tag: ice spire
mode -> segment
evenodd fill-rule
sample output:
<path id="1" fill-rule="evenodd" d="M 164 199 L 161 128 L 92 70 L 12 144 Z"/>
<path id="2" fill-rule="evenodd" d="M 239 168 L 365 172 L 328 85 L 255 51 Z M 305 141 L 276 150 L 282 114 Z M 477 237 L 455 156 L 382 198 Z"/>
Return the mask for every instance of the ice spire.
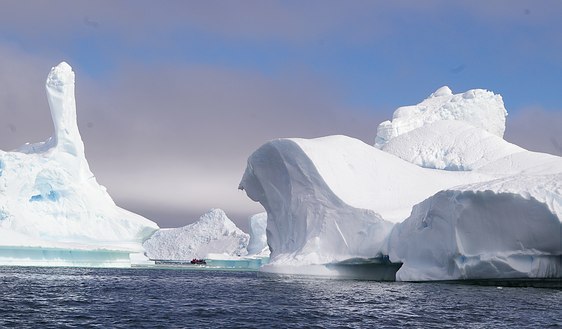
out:
<path id="1" fill-rule="evenodd" d="M 53 138 L 55 147 L 65 152 L 75 156 L 84 158 L 84 146 L 77 126 L 76 107 L 74 89 L 75 76 L 70 65 L 65 62 L 61 62 L 60 64 L 52 68 L 47 78 L 46 85 L 46 91 L 51 113 L 55 131 Z"/>

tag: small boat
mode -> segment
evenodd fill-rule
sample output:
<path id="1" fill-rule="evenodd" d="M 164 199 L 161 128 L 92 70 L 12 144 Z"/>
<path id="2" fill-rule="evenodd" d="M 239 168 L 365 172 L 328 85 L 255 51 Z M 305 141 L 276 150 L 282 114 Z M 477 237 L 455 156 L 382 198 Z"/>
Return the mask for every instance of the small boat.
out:
<path id="1" fill-rule="evenodd" d="M 206 261 L 203 259 L 199 259 L 193 258 L 195 259 L 192 259 L 190 263 L 192 264 L 199 265 L 206 265 Z"/>

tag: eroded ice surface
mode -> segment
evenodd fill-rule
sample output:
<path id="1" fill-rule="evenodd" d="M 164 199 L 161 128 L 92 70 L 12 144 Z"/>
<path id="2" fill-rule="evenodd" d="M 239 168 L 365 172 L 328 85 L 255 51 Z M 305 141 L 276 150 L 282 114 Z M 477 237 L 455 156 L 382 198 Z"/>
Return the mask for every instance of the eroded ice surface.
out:
<path id="1" fill-rule="evenodd" d="M 22 257 L 24 251 L 30 248 L 48 248 L 53 255 L 59 255 L 62 263 L 69 250 L 79 250 L 83 253 L 99 250 L 112 251 L 114 255 L 136 251 L 142 251 L 142 242 L 152 234 L 158 227 L 154 222 L 116 206 L 104 187 L 98 184 L 88 165 L 84 152 L 84 145 L 77 127 L 74 88 L 74 73 L 69 65 L 63 62 L 51 70 L 46 83 L 46 91 L 55 130 L 52 137 L 41 143 L 27 144 L 12 152 L 0 151 L 0 248 L 7 250 L 24 250 L 17 253 Z M 103 252 L 90 257 L 94 259 L 103 256 Z"/>

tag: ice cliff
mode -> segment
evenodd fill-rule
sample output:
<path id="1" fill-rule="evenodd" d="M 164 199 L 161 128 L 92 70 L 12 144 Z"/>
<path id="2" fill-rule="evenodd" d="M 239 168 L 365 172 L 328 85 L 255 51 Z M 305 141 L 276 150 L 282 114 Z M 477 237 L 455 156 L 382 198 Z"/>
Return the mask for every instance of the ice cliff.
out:
<path id="1" fill-rule="evenodd" d="M 46 82 L 46 91 L 54 126 L 54 135 L 42 143 L 27 144 L 12 152 L 0 151 L 0 264 L 81 265 L 109 265 L 113 262 L 128 263 L 128 253 L 142 251 L 142 244 L 158 227 L 154 222 L 116 206 L 104 187 L 98 184 L 88 165 L 84 152 L 84 145 L 77 126 L 75 96 L 74 73 L 68 63 L 62 62 L 51 70 Z M 42 249 L 43 253 L 37 252 L 37 248 Z"/>
<path id="2" fill-rule="evenodd" d="M 235 257 L 246 256 L 248 253 L 247 248 L 250 237 L 239 229 L 227 216 L 223 210 L 219 209 L 213 209 L 200 217 L 198 221 L 180 228 L 164 229 L 159 230 L 149 239 L 143 245 L 146 251 L 146 255 L 151 259 L 158 260 L 190 260 L 194 258 L 198 259 L 202 258 L 206 259 L 210 258 L 227 259 L 231 257 Z"/>
<path id="3" fill-rule="evenodd" d="M 503 140 L 506 113 L 501 96 L 482 90 L 472 90 L 455 96 L 448 87 L 442 87 L 419 105 L 397 108 L 392 120 L 381 124 L 378 129 L 376 148 L 346 136 L 333 136 L 309 140 L 301 139 L 281 139 L 268 142 L 251 155 L 240 185 L 252 200 L 260 202 L 268 213 L 267 238 L 271 251 L 271 262 L 261 270 L 282 273 L 305 273 L 298 268 L 310 265 L 342 263 L 351 259 L 370 259 L 388 255 L 391 261 L 404 263 L 396 275 L 398 280 L 437 280 L 481 278 L 541 278 L 562 276 L 560 260 L 562 254 L 561 187 L 562 158 L 550 155 L 530 152 Z"/>
<path id="4" fill-rule="evenodd" d="M 561 205 L 562 185 L 562 173 L 552 174 L 512 176 L 491 181 L 452 188 L 439 192 L 414 207 L 410 217 L 396 226 L 390 237 L 389 245 L 390 259 L 404 263 L 397 274 L 397 279 L 408 281 L 441 280 L 506 278 L 554 278 L 562 276 L 561 260 L 562 256 L 562 209 Z"/>

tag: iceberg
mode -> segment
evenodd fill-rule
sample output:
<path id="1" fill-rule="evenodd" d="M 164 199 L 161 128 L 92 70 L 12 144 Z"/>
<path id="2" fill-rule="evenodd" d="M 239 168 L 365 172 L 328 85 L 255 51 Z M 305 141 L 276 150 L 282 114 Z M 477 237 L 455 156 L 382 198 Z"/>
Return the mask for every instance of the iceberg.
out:
<path id="1" fill-rule="evenodd" d="M 271 251 L 270 268 L 277 264 L 297 264 L 301 265 L 324 264 L 355 258 L 373 258 L 381 256 L 388 236 L 394 224 L 407 218 L 413 206 L 433 194 L 450 186 L 488 180 L 490 176 L 469 172 L 441 172 L 419 167 L 350 137 L 342 136 L 331 136 L 312 140 L 298 139 L 280 139 L 268 142 L 253 153 L 248 160 L 248 165 L 239 186 L 253 200 L 261 203 L 267 212 L 267 240 Z"/>
<path id="2" fill-rule="evenodd" d="M 129 254 L 142 251 L 142 243 L 158 228 L 157 224 L 143 217 L 116 206 L 104 187 L 98 184 L 90 169 L 84 153 L 84 145 L 77 126 L 75 95 L 75 76 L 69 64 L 62 62 L 51 70 L 46 82 L 46 91 L 54 127 L 54 135 L 44 142 L 24 145 L 15 151 L 7 152 L 0 150 L 0 264 L 17 265 L 111 266 L 130 266 Z"/>
<path id="3" fill-rule="evenodd" d="M 265 227 L 266 217 L 262 214 L 253 215 L 251 221 L 252 235 L 248 235 L 239 229 L 227 216 L 222 209 L 213 209 L 201 216 L 197 222 L 178 228 L 159 229 L 150 239 L 144 242 L 145 255 L 149 261 L 138 262 L 138 266 L 183 266 L 191 263 L 192 259 L 204 260 L 205 264 L 189 267 L 193 269 L 248 270 L 254 271 L 268 262 L 268 251 L 265 239 Z"/>
<path id="4" fill-rule="evenodd" d="M 261 203 L 267 212 L 267 239 L 271 252 L 270 263 L 260 269 L 264 272 L 337 276 L 354 276 L 348 271 L 357 271 L 358 277 L 366 278 L 365 271 L 379 271 L 374 278 L 412 281 L 501 278 L 561 278 L 562 228 L 560 218 L 562 158 L 546 154 L 531 152 L 503 140 L 506 112 L 501 96 L 478 88 L 455 96 L 448 87 L 442 87 L 419 104 L 396 109 L 392 120 L 379 125 L 375 147 L 346 136 L 331 136 L 314 139 L 280 139 L 267 142 L 251 155 L 239 186 L 253 200 Z"/>
<path id="5" fill-rule="evenodd" d="M 203 259 L 232 260 L 248 254 L 247 248 L 250 236 L 239 229 L 227 216 L 223 210 L 219 209 L 213 209 L 201 216 L 197 222 L 178 228 L 160 229 L 155 233 L 143 244 L 145 252 L 149 259 L 156 260 L 179 261 L 188 261 L 194 259 Z"/>

